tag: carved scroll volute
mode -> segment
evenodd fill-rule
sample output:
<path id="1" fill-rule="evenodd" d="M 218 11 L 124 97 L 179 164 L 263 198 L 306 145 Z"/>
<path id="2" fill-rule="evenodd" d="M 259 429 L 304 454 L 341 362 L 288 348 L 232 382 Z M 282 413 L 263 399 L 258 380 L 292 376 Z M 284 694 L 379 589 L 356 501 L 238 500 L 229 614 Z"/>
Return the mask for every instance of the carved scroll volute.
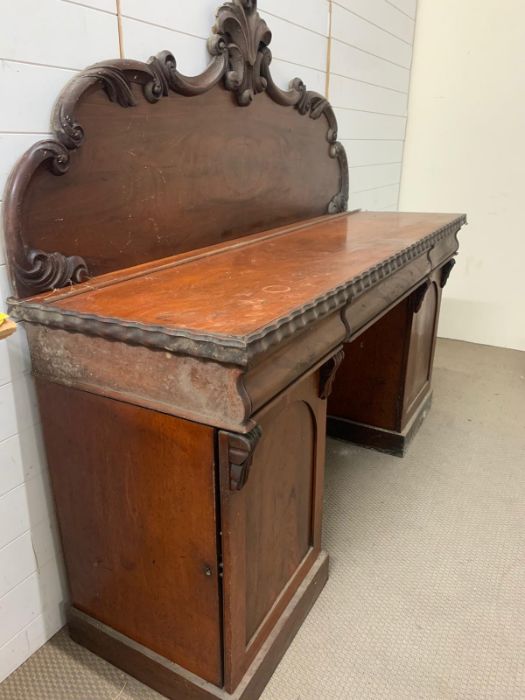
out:
<path id="1" fill-rule="evenodd" d="M 344 352 L 341 348 L 324 364 L 320 367 L 319 392 L 319 397 L 322 399 L 326 399 L 330 396 L 337 371 L 341 364 L 344 358 Z"/>
<path id="2" fill-rule="evenodd" d="M 269 45 L 272 35 L 266 23 L 257 12 L 257 0 L 234 0 L 221 6 L 217 13 L 217 20 L 213 30 L 215 34 L 209 39 L 208 47 L 211 54 L 217 54 L 226 48 L 229 60 L 229 67 L 225 77 L 226 88 L 235 92 L 239 105 L 246 106 L 250 104 L 255 94 L 264 91 L 266 87 L 266 81 L 261 72 L 261 67 L 264 49 Z"/>
<path id="3" fill-rule="evenodd" d="M 232 491 L 240 491 L 245 485 L 248 479 L 250 468 L 252 464 L 255 450 L 258 443 L 262 436 L 262 429 L 257 425 L 249 432 L 244 434 L 225 432 L 221 434 L 223 443 L 227 453 L 226 457 L 229 477 L 229 486 Z"/>
<path id="4" fill-rule="evenodd" d="M 47 252 L 30 247 L 25 243 L 22 233 L 21 202 L 34 171 L 41 166 L 47 166 L 54 175 L 63 175 L 68 171 L 70 160 L 69 150 L 56 140 L 39 141 L 25 153 L 17 167 L 13 170 L 8 180 L 6 191 L 7 195 L 4 210 L 4 225 L 6 233 L 6 245 L 12 286 L 20 296 L 35 294 L 46 290 L 84 281 L 89 277 L 86 262 L 79 256 L 66 256 L 58 252 Z"/>

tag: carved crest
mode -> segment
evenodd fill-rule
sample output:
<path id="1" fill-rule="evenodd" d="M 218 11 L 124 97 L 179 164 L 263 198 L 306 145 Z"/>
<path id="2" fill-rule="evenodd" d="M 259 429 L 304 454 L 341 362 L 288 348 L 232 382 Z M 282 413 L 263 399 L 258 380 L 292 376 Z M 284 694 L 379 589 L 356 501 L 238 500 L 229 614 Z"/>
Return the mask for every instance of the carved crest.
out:
<path id="1" fill-rule="evenodd" d="M 257 12 L 257 0 L 235 0 L 220 7 L 217 14 L 217 22 L 213 29 L 215 34 L 210 37 L 208 44 L 209 50 L 212 55 L 226 50 L 228 54 L 228 70 L 225 76 L 225 84 L 226 88 L 236 93 L 238 104 L 245 107 L 250 104 L 255 94 L 264 91 L 268 84 L 262 74 L 261 67 L 265 48 L 269 45 L 272 35 L 266 23 Z"/>
<path id="2" fill-rule="evenodd" d="M 5 225 L 6 245 L 12 282 L 20 298 L 83 281 L 89 277 L 88 265 L 79 255 L 68 256 L 58 251 L 40 250 L 40 246 L 30 247 L 25 241 L 22 219 L 22 201 L 32 177 L 39 168 L 46 167 L 55 175 L 65 176 L 70 166 L 70 152 L 81 147 L 85 139 L 84 129 L 75 119 L 75 108 L 82 95 L 95 86 L 101 87 L 111 101 L 125 108 L 133 108 L 137 103 L 136 85 L 141 86 L 144 97 L 150 103 L 156 103 L 171 91 L 186 96 L 194 96 L 207 92 L 222 80 L 226 89 L 233 93 L 238 104 L 248 108 L 256 95 L 265 91 L 277 104 L 293 108 L 312 119 L 326 118 L 327 157 L 338 160 L 340 175 L 340 187 L 327 204 L 327 214 L 346 211 L 348 199 L 348 166 L 344 148 L 337 140 L 337 124 L 332 108 L 324 96 L 308 90 L 300 79 L 293 79 L 289 90 L 282 90 L 273 81 L 270 70 L 272 56 L 269 47 L 272 36 L 267 24 L 258 14 L 256 0 L 235 0 L 222 5 L 218 10 L 216 24 L 208 44 L 212 59 L 207 69 L 200 75 L 193 77 L 184 76 L 177 70 L 175 58 L 169 51 L 162 51 L 146 63 L 124 59 L 96 64 L 77 74 L 59 96 L 52 119 L 55 139 L 38 142 L 25 154 L 10 176 L 5 197 Z"/>

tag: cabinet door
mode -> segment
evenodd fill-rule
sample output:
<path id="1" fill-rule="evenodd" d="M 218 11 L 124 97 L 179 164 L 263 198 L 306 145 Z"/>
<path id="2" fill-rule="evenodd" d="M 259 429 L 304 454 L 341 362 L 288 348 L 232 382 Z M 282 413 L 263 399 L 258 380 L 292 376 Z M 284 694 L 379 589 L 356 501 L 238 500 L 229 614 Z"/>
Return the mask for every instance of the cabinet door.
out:
<path id="1" fill-rule="evenodd" d="M 421 402 L 421 398 L 428 393 L 430 383 L 439 309 L 439 297 L 438 284 L 433 279 L 426 293 L 420 308 L 413 316 L 406 373 L 404 403 L 403 423 L 406 424 L 415 410 Z"/>
<path id="2" fill-rule="evenodd" d="M 253 452 L 253 460 L 246 483 L 237 491 L 231 481 L 231 463 L 236 461 L 235 435 L 219 432 L 223 562 L 225 689 L 233 691 L 253 660 L 320 552 L 322 489 L 324 464 L 326 401 L 319 399 L 319 373 L 315 372 L 293 385 L 254 417 L 262 432 Z"/>
<path id="3" fill-rule="evenodd" d="M 217 551 L 214 432 L 212 428 L 111 399 L 39 380 L 38 387 L 48 457 L 73 606 L 218 686 L 222 685 L 221 630 Z"/>

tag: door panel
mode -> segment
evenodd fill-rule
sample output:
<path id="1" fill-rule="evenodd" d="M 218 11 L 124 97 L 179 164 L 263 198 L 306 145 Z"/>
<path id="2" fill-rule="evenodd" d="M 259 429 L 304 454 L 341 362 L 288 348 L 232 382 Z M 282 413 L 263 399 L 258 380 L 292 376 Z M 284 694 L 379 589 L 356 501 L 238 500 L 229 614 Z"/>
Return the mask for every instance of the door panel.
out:
<path id="1" fill-rule="evenodd" d="M 37 384 L 49 463 L 73 605 L 91 616 L 218 686 L 222 685 L 221 626 L 217 550 L 213 428 L 115 400 L 39 380 Z"/>
<path id="2" fill-rule="evenodd" d="M 311 528 L 312 485 L 315 436 L 315 420 L 307 403 L 299 401 L 283 407 L 267 427 L 257 448 L 257 456 L 251 476 L 251 486 L 246 492 L 246 644 L 250 640 L 279 595 L 294 573 L 312 545 Z"/>
<path id="3" fill-rule="evenodd" d="M 321 507 L 324 463 L 326 402 L 319 398 L 319 373 L 315 372 L 293 385 L 254 417 L 263 434 L 255 449 L 248 479 L 240 491 L 230 490 L 228 433 L 219 432 L 223 562 L 225 672 L 225 686 L 230 693 L 234 690 L 312 565 L 320 551 Z"/>
<path id="4" fill-rule="evenodd" d="M 432 282 L 426 293 L 420 309 L 413 317 L 410 340 L 410 346 L 407 363 L 404 404 L 404 422 L 408 419 L 412 411 L 417 405 L 417 400 L 430 380 L 436 321 L 438 308 L 438 293 L 436 283 Z"/>

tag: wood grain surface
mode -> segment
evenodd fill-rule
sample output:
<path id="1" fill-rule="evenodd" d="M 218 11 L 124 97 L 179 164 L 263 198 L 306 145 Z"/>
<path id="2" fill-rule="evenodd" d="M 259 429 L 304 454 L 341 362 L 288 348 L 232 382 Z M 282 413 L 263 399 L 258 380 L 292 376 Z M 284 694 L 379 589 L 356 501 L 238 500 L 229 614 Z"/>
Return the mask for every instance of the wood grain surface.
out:
<path id="1" fill-rule="evenodd" d="M 183 329 L 198 334 L 244 337 L 315 303 L 368 272 L 373 276 L 377 265 L 389 266 L 391 257 L 401 266 L 410 259 L 405 253 L 419 244 L 429 235 L 462 219 L 458 214 L 362 213 L 327 217 L 294 230 L 258 236 L 236 245 L 216 248 L 205 253 L 166 260 L 138 271 L 136 277 L 130 269 L 100 281 L 99 289 L 96 280 L 68 291 L 42 295 L 31 300 L 62 311 L 172 329 Z"/>
<path id="2" fill-rule="evenodd" d="M 214 432 L 212 428 L 114 400 L 39 380 L 38 386 L 44 434 L 67 569 L 72 602 L 74 606 L 216 685 L 222 684 L 219 581 L 216 538 L 214 455 Z"/>

